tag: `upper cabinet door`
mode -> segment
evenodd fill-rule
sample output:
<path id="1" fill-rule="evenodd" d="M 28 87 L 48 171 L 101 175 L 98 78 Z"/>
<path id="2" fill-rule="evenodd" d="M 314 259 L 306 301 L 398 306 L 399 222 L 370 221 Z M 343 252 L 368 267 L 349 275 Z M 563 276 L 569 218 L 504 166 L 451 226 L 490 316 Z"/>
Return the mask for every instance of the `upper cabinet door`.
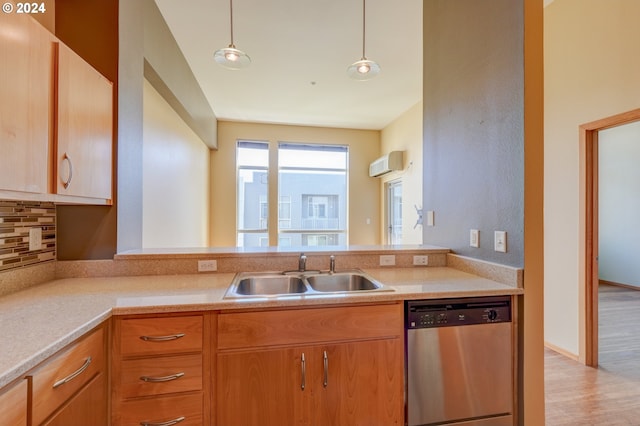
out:
<path id="1" fill-rule="evenodd" d="M 113 138 L 112 128 L 113 114 L 112 110 L 113 100 L 112 84 L 104 77 L 66 46 L 60 43 L 58 49 L 57 124 L 56 155 L 55 167 L 56 193 L 60 194 L 111 200 L 112 192 L 112 152 Z"/>
<path id="2" fill-rule="evenodd" d="M 53 45 L 54 37 L 28 15 L 0 13 L 0 56 L 2 64 L 0 71 L 0 189 L 36 193 L 49 193 L 49 169 L 51 147 L 53 83 Z"/>

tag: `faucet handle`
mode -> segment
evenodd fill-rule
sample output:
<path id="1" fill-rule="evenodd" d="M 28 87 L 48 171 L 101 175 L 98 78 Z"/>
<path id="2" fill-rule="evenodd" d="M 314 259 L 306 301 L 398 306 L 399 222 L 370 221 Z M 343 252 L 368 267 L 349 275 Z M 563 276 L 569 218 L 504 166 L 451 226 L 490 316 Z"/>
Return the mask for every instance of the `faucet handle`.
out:
<path id="1" fill-rule="evenodd" d="M 299 272 L 305 272 L 306 270 L 306 262 L 307 258 L 305 254 L 303 253 L 301 253 L 299 259 L 299 266 L 298 268 Z"/>
<path id="2" fill-rule="evenodd" d="M 330 258 L 330 262 L 329 271 L 330 273 L 334 273 L 335 271 L 335 255 L 331 255 Z"/>

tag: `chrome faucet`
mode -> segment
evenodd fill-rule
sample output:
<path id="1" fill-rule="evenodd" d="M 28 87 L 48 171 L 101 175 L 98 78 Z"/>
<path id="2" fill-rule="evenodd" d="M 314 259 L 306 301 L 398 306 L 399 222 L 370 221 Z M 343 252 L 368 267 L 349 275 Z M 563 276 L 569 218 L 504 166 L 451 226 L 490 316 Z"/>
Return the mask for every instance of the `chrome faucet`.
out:
<path id="1" fill-rule="evenodd" d="M 333 255 L 330 256 L 330 261 L 329 272 L 330 274 L 335 273 L 335 256 Z"/>
<path id="2" fill-rule="evenodd" d="M 298 271 L 301 272 L 305 272 L 306 270 L 306 264 L 307 256 L 303 253 L 301 253 L 299 259 Z"/>

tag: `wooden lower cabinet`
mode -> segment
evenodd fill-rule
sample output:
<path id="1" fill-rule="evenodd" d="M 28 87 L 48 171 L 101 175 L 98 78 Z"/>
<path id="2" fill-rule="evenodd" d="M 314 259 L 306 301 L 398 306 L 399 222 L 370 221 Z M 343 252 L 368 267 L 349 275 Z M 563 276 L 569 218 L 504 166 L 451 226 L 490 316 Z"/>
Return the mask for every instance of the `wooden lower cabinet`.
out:
<path id="1" fill-rule="evenodd" d="M 210 346 L 210 323 L 215 314 L 197 312 L 187 314 L 115 317 L 113 323 L 112 378 L 112 425 L 117 426 L 171 426 L 210 425 Z"/>
<path id="2" fill-rule="evenodd" d="M 27 426 L 27 413 L 28 389 L 27 380 L 23 378 L 23 380 L 0 391 L 0 413 L 2 417 L 0 421 L 0 425 L 15 426 Z"/>
<path id="3" fill-rule="evenodd" d="M 95 377 L 78 393 L 70 400 L 51 418 L 47 421 L 43 423 L 43 426 L 95 425 L 106 425 L 108 416 L 108 400 L 106 396 L 106 374 L 101 373 Z"/>
<path id="4" fill-rule="evenodd" d="M 120 409 L 120 414 L 117 421 L 114 424 L 125 426 L 169 426 L 173 425 L 186 426 L 201 426 L 205 424 L 203 417 L 203 396 L 202 391 L 190 394 L 184 394 L 144 399 L 135 399 L 126 401 L 119 405 Z"/>
<path id="5" fill-rule="evenodd" d="M 311 348 L 289 348 L 287 349 L 270 349 L 251 352 L 219 354 L 217 358 L 217 378 L 216 385 L 217 393 L 216 414 L 218 425 L 236 426 L 298 424 L 298 422 L 289 423 L 294 419 L 303 417 L 305 394 L 302 388 L 302 371 L 303 367 L 302 354 L 307 356 L 305 363 L 310 364 Z M 306 389 L 307 393 L 312 392 L 310 377 Z"/>
<path id="6" fill-rule="evenodd" d="M 103 324 L 76 342 L 71 344 L 36 368 L 30 374 L 32 399 L 31 403 L 32 425 L 85 425 L 106 426 L 108 422 L 108 399 L 107 382 L 108 370 L 106 362 L 106 346 L 107 330 Z"/>
<path id="7" fill-rule="evenodd" d="M 216 372 L 216 417 L 218 425 L 233 426 L 269 425 L 362 426 L 404 425 L 404 352 L 401 305 L 382 305 L 384 306 L 346 307 L 265 312 L 255 313 L 219 314 L 218 344 L 226 349 L 218 351 Z M 269 347 L 264 332 L 278 334 L 278 342 L 289 341 L 286 346 Z M 288 329 L 280 327 L 279 334 L 273 324 L 284 324 L 287 316 L 291 316 L 292 332 L 287 338 Z M 358 326 L 366 328 L 362 333 L 371 336 L 363 340 L 355 338 Z M 245 345 L 251 340 L 263 342 L 266 346 L 252 348 Z M 346 337 L 343 342 L 335 335 L 342 325 Z M 360 323 L 358 315 L 370 315 L 371 321 Z M 305 316 L 313 320 L 313 324 L 305 324 Z M 380 316 L 371 315 L 380 308 Z M 296 334 L 296 330 L 305 330 L 304 334 Z M 246 334 L 247 340 L 243 339 L 239 334 Z"/>

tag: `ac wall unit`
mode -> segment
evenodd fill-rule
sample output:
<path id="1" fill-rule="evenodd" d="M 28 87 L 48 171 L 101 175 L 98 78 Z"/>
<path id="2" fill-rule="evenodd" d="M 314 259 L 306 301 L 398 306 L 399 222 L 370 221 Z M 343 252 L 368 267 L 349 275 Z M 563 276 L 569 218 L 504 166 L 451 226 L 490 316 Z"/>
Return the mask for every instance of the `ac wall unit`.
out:
<path id="1" fill-rule="evenodd" d="M 377 159 L 369 165 L 369 177 L 378 177 L 390 172 L 403 169 L 403 155 L 404 151 L 391 151 L 391 152 Z"/>

